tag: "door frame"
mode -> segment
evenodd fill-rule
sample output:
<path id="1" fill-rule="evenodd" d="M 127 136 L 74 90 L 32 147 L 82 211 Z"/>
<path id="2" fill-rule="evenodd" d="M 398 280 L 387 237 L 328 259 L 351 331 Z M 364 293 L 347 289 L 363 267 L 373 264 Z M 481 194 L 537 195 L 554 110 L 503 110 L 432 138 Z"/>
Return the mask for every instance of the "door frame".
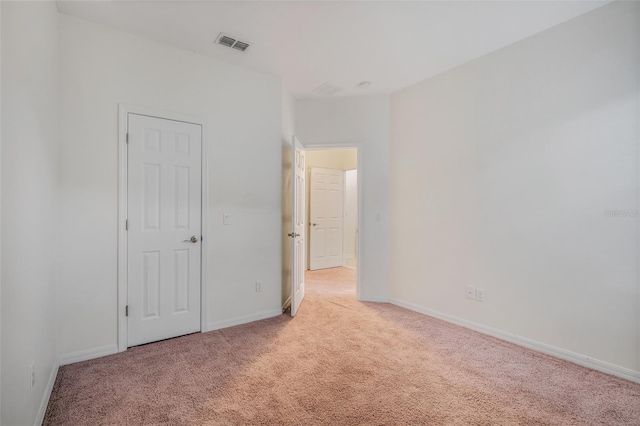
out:
<path id="1" fill-rule="evenodd" d="M 128 294 L 128 266 L 127 233 L 126 229 L 128 193 L 127 189 L 128 179 L 127 135 L 128 125 L 128 115 L 133 114 L 200 125 L 201 130 L 201 231 L 200 294 L 201 313 L 200 320 L 200 332 L 205 332 L 207 315 L 206 308 L 206 280 L 206 271 L 205 262 L 208 243 L 206 224 L 209 203 L 208 190 L 209 173 L 207 153 L 206 132 L 206 120 L 201 117 L 174 113 L 153 108 L 120 103 L 118 107 L 119 115 L 118 140 L 119 161 L 118 180 L 118 231 L 117 254 L 117 329 L 118 353 L 127 350 L 128 334 L 128 320 L 125 312 Z"/>
<path id="2" fill-rule="evenodd" d="M 347 195 L 346 192 L 346 175 L 348 171 L 356 171 L 356 179 L 357 191 L 359 186 L 359 175 L 358 168 L 352 169 L 343 170 L 343 266 L 346 259 L 344 247 L 344 212 L 346 208 Z M 358 212 L 360 207 L 358 198 L 359 194 L 357 192 L 356 197 Z M 354 253 L 357 260 L 358 248 L 359 247 L 355 247 Z M 357 219 L 357 225 L 359 225 L 359 221 Z M 359 234 L 358 230 L 355 231 Z"/>
<path id="3" fill-rule="evenodd" d="M 356 170 L 358 171 L 357 193 L 358 215 L 357 219 L 358 229 L 357 244 L 360 249 L 362 246 L 362 228 L 364 212 L 362 198 L 364 182 L 363 163 L 362 158 L 363 144 L 356 142 L 346 142 L 342 143 L 322 143 L 305 145 L 305 151 L 337 150 L 346 149 L 357 149 L 357 166 Z M 356 269 L 357 278 L 356 285 L 356 296 L 357 300 L 361 301 L 362 288 L 361 275 L 362 256 L 360 251 L 357 256 Z M 310 197 L 310 194 L 305 195 Z"/>

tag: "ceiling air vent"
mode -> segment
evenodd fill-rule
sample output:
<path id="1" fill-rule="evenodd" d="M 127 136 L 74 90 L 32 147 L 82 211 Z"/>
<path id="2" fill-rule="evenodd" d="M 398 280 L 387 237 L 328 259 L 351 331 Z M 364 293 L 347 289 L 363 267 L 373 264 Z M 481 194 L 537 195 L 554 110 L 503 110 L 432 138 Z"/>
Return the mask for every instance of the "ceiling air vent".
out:
<path id="1" fill-rule="evenodd" d="M 328 82 L 325 82 L 319 86 L 314 89 L 314 92 L 321 93 L 327 95 L 333 95 L 337 93 L 343 89 Z"/>
<path id="2" fill-rule="evenodd" d="M 247 50 L 249 46 L 249 43 L 243 42 L 236 39 L 224 33 L 220 33 L 216 39 L 216 43 L 221 45 L 235 49 L 243 52 Z"/>
<path id="3" fill-rule="evenodd" d="M 249 45 L 250 44 L 239 41 L 235 41 L 237 42 L 231 47 L 233 48 L 244 52 L 249 46 Z"/>

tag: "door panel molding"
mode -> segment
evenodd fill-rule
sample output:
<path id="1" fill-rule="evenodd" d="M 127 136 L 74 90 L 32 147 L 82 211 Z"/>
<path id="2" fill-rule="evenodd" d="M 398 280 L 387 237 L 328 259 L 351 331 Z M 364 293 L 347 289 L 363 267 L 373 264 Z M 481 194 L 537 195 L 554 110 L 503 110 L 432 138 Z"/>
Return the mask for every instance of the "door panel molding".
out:
<path id="1" fill-rule="evenodd" d="M 294 134 L 292 142 L 292 183 L 291 194 L 292 208 L 291 212 L 292 222 L 292 232 L 288 235 L 292 238 L 291 245 L 291 316 L 295 316 L 305 295 L 305 272 L 306 224 L 305 202 L 306 154 L 303 146 Z"/>
<path id="2" fill-rule="evenodd" d="M 343 255 L 344 250 L 343 243 L 344 217 L 344 172 L 340 170 L 321 167 L 312 167 L 310 174 L 310 191 L 308 196 L 310 200 L 310 216 L 309 238 L 310 242 L 309 269 L 314 270 L 343 266 L 344 262 Z"/>
<path id="3" fill-rule="evenodd" d="M 117 344 L 119 353 L 127 349 L 128 333 L 126 310 L 128 289 L 127 276 L 128 265 L 127 238 L 127 229 L 128 193 L 127 189 L 128 179 L 127 142 L 128 120 L 129 114 L 132 114 L 199 125 L 201 129 L 201 232 L 202 239 L 201 248 L 200 293 L 200 324 L 201 332 L 208 331 L 206 303 L 207 299 L 206 288 L 207 277 L 206 258 L 207 248 L 209 240 L 207 230 L 208 204 L 209 206 L 208 187 L 209 175 L 206 132 L 206 120 L 200 117 L 175 113 L 152 108 L 127 104 L 119 104 L 118 148 L 119 154 L 118 187 L 118 214 L 117 295 Z M 187 149 L 178 137 L 175 142 L 176 150 Z M 153 140 L 148 140 L 149 144 L 153 145 Z"/>

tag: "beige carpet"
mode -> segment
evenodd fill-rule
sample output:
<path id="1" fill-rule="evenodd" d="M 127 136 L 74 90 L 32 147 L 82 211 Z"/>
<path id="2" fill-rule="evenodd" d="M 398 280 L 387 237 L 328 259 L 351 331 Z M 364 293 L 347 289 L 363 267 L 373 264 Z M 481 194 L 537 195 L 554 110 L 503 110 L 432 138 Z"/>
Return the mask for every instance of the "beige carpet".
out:
<path id="1" fill-rule="evenodd" d="M 284 316 L 204 334 L 197 334 L 130 349 L 124 353 L 63 367 L 59 371 L 44 423 L 48 425 L 279 425 L 535 425 L 640 425 L 640 385 L 593 371 L 388 304 L 357 303 L 354 292 L 355 269 L 337 268 L 307 274 L 307 297 L 295 319 Z"/>

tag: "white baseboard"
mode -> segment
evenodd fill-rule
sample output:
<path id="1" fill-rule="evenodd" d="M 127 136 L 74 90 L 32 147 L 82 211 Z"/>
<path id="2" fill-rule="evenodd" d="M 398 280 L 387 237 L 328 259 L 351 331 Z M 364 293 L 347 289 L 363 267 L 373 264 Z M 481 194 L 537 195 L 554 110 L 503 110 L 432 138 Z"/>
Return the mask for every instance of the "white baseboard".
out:
<path id="1" fill-rule="evenodd" d="M 284 312 L 291 304 L 291 296 L 289 296 L 285 301 L 282 306 L 282 312 Z"/>
<path id="2" fill-rule="evenodd" d="M 114 343 L 115 344 L 90 349 L 86 350 L 63 354 L 59 355 L 58 360 L 59 365 L 61 366 L 88 360 L 118 353 L 118 345 Z"/>
<path id="3" fill-rule="evenodd" d="M 359 299 L 357 299 L 361 302 L 367 302 L 384 303 L 388 303 L 390 302 L 388 298 L 368 297 L 363 297 Z"/>
<path id="4" fill-rule="evenodd" d="M 47 383 L 43 397 L 34 424 L 36 426 L 40 426 L 44 420 L 47 408 L 60 366 L 74 363 L 116 353 L 118 352 L 116 344 L 96 348 L 82 351 L 59 355 L 56 359 Z"/>
<path id="5" fill-rule="evenodd" d="M 47 383 L 43 397 L 33 426 L 41 426 L 44 420 L 49 401 L 56 379 L 59 368 L 59 364 L 57 360 L 56 360 L 51 372 L 49 379 Z"/>
<path id="6" fill-rule="evenodd" d="M 477 323 L 446 314 L 397 299 L 391 298 L 390 303 L 410 310 L 454 324 L 503 340 L 543 353 L 572 362 L 579 365 L 619 377 L 633 382 L 640 383 L 640 372 L 599 360 L 590 357 L 530 339 L 496 329 Z"/>
<path id="7" fill-rule="evenodd" d="M 211 322 L 207 324 L 207 330 L 203 330 L 203 332 L 217 330 L 238 325 L 240 325 L 260 320 L 271 318 L 282 314 L 282 312 L 279 308 L 275 310 L 265 311 L 243 316 L 241 316 L 221 321 Z"/>

